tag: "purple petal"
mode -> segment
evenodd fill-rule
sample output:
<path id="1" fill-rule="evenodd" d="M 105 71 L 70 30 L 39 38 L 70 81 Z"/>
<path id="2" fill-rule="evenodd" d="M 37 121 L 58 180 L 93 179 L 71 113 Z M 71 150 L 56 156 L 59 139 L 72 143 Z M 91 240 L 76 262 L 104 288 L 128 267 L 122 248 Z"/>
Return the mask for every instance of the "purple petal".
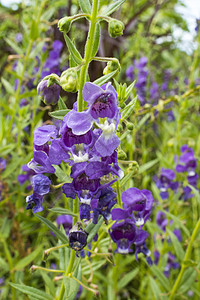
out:
<path id="1" fill-rule="evenodd" d="M 95 144 L 95 147 L 97 151 L 100 155 L 104 157 L 109 156 L 111 156 L 116 148 L 119 146 L 120 142 L 120 140 L 115 133 L 112 134 L 108 137 L 106 134 L 102 133 L 100 137 L 98 139 Z"/>
<path id="2" fill-rule="evenodd" d="M 55 126 L 53 125 L 45 125 L 36 129 L 33 134 L 33 140 L 34 144 L 39 146 L 43 145 L 49 141 L 52 139 L 50 138 L 56 138 L 57 134 L 57 130 Z"/>
<path id="3" fill-rule="evenodd" d="M 66 122 L 68 127 L 72 129 L 73 134 L 78 135 L 82 135 L 86 133 L 91 129 L 93 122 L 92 122 L 93 120 L 91 116 L 88 111 L 85 111 L 81 112 L 75 112 L 72 114 L 70 114 L 70 115 Z"/>

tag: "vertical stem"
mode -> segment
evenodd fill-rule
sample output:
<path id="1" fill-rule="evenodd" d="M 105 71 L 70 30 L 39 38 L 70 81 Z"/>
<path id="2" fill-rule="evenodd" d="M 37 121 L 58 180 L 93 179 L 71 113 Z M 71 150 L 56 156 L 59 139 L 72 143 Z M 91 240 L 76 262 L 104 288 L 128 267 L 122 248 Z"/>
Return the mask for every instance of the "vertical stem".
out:
<path id="1" fill-rule="evenodd" d="M 121 195 L 120 190 L 119 181 L 118 179 L 116 183 L 117 187 L 117 198 L 119 206 L 122 207 Z"/>
<path id="2" fill-rule="evenodd" d="M 98 5 L 98 1 L 100 0 L 93 0 L 92 13 L 90 26 L 88 35 L 87 40 L 85 52 L 84 61 L 85 62 L 81 69 L 79 84 L 78 101 L 77 99 L 78 105 L 78 111 L 80 112 L 82 111 L 84 107 L 83 102 L 83 97 L 82 92 L 84 84 L 85 84 L 87 72 L 91 56 L 92 56 L 92 51 L 95 33 L 95 31 L 97 19 Z"/>
<path id="3" fill-rule="evenodd" d="M 185 270 L 187 267 L 184 263 L 184 261 L 187 261 L 190 257 L 191 252 L 194 241 L 197 235 L 198 231 L 200 227 L 200 217 L 198 221 L 199 222 L 197 222 L 192 234 L 191 239 L 187 248 L 186 252 L 181 268 L 180 272 L 176 281 L 171 292 L 169 299 L 170 300 L 174 299 L 174 296 L 178 288 Z"/>
<path id="4" fill-rule="evenodd" d="M 69 264 L 67 270 L 64 275 L 65 277 L 71 273 L 74 263 L 76 255 L 76 251 L 72 249 L 71 251 L 71 255 Z M 64 281 L 63 279 L 59 295 L 57 299 L 58 300 L 62 300 L 64 295 L 65 290 Z"/>

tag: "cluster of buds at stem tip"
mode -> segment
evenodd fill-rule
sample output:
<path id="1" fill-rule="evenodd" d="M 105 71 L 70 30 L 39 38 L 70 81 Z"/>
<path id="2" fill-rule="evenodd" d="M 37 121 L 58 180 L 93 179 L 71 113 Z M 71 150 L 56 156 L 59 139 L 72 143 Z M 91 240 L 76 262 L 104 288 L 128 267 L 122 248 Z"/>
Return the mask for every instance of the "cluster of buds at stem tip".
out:
<path id="1" fill-rule="evenodd" d="M 115 38 L 121 36 L 123 33 L 124 27 L 125 27 L 123 23 L 123 22 L 120 21 L 115 19 L 111 19 L 113 20 L 109 21 L 108 28 L 109 35 L 113 38 Z"/>
<path id="2" fill-rule="evenodd" d="M 71 69 L 68 69 L 61 74 L 60 80 L 60 84 L 63 90 L 74 93 L 77 92 L 78 88 L 78 76 L 76 70 L 72 69 L 74 68 L 69 68 Z"/>

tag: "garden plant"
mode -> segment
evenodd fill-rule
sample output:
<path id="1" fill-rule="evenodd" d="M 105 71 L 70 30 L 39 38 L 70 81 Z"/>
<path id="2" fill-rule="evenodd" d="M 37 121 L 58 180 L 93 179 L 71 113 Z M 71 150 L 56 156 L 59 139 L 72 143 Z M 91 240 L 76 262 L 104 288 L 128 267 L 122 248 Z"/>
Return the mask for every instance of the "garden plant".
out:
<path id="1" fill-rule="evenodd" d="M 178 28 L 183 33 L 188 32 L 188 25 L 176 7 L 184 4 L 179 0 L 32 0 L 7 7 L 0 4 L 0 32 L 1 36 L 0 61 L 1 90 L 0 113 L 0 300 L 32 299 L 44 300 L 103 299 L 113 300 L 128 299 L 162 299 L 200 299 L 200 196 L 199 191 L 200 117 L 200 33 L 198 19 L 194 31 L 193 48 L 184 51 L 174 33 Z"/>

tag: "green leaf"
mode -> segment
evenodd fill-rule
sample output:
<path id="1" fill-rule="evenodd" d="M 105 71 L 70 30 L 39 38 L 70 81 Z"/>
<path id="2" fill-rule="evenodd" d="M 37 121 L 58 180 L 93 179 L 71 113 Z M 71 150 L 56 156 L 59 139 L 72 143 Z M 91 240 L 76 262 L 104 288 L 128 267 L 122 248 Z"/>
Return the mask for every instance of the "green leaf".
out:
<path id="1" fill-rule="evenodd" d="M 58 214 L 70 215 L 75 217 L 78 215 L 76 214 L 75 214 L 72 212 L 70 210 L 59 207 L 56 207 L 48 210 L 51 211 L 57 214 Z"/>
<path id="2" fill-rule="evenodd" d="M 159 162 L 159 159 L 155 159 L 153 160 L 148 162 L 143 165 L 139 168 L 139 172 L 137 173 L 141 174 L 153 167 L 153 166 Z"/>
<path id="3" fill-rule="evenodd" d="M 59 110 L 63 110 L 67 109 L 67 107 L 65 103 L 61 97 L 59 97 L 58 105 L 59 109 Z"/>
<path id="4" fill-rule="evenodd" d="M 10 284 L 10 285 L 23 293 L 34 297 L 34 299 L 41 300 L 53 300 L 53 297 L 49 295 L 42 291 L 32 287 L 21 284 L 8 283 Z"/>
<path id="5" fill-rule="evenodd" d="M 199 264 L 198 263 L 192 260 L 185 260 L 183 261 L 183 265 L 184 265 L 188 267 L 195 267 Z"/>
<path id="6" fill-rule="evenodd" d="M 88 236 L 87 240 L 87 244 L 90 243 L 98 231 L 102 224 L 104 219 L 103 216 L 101 216 L 97 224 L 93 227 Z"/>
<path id="7" fill-rule="evenodd" d="M 187 236 L 190 237 L 190 233 L 188 229 L 186 227 L 181 221 L 181 220 L 172 214 L 165 210 L 161 209 L 160 210 L 166 214 L 168 216 L 177 224 L 181 227 Z"/>
<path id="8" fill-rule="evenodd" d="M 197 276 L 197 272 L 194 268 L 190 267 L 185 271 L 181 280 L 180 286 L 178 290 L 179 293 L 183 293 L 183 294 L 189 289 L 190 289 L 195 280 Z"/>
<path id="9" fill-rule="evenodd" d="M 69 109 L 60 109 L 62 110 L 52 111 L 54 112 L 49 112 L 49 115 L 54 118 L 56 119 L 63 120 L 64 116 L 71 110 Z"/>
<path id="10" fill-rule="evenodd" d="M 122 111 L 121 115 L 122 117 L 122 119 L 126 119 L 131 115 L 134 110 L 137 99 L 137 96 L 129 102 Z"/>
<path id="11" fill-rule="evenodd" d="M 48 274 L 45 272 L 40 271 L 40 273 L 45 283 L 45 289 L 48 294 L 50 293 L 51 295 L 55 295 L 56 290 L 55 289 L 55 285 L 54 283 Z"/>
<path id="12" fill-rule="evenodd" d="M 32 262 L 39 254 L 41 252 L 42 252 L 43 247 L 42 245 L 36 249 L 31 253 L 29 255 L 22 259 L 15 265 L 14 270 L 21 270 L 26 266 Z"/>
<path id="13" fill-rule="evenodd" d="M 184 258 L 185 254 L 181 244 L 178 240 L 176 236 L 171 230 L 167 228 L 167 232 L 169 233 L 171 241 L 173 245 L 174 249 L 176 253 L 176 255 L 179 259 L 181 262 Z"/>
<path id="14" fill-rule="evenodd" d="M 55 174 L 61 182 L 65 182 L 65 183 L 69 182 L 68 183 L 72 181 L 70 177 L 61 169 L 62 168 L 56 165 L 53 165 L 53 167 L 54 167 L 56 171 L 55 170 Z"/>
<path id="15" fill-rule="evenodd" d="M 171 290 L 170 282 L 169 281 L 165 276 L 161 270 L 155 265 L 153 265 L 150 270 L 151 270 L 153 274 L 157 277 L 157 279 L 163 287 L 167 292 Z"/>
<path id="16" fill-rule="evenodd" d="M 32 40 L 36 40 L 39 36 L 39 28 L 37 23 L 35 19 L 32 20 L 32 21 L 30 33 L 30 37 Z"/>
<path id="17" fill-rule="evenodd" d="M 17 54 L 22 55 L 23 53 L 23 52 L 22 48 L 18 47 L 14 41 L 13 41 L 8 38 L 4 38 L 7 43 Z"/>
<path id="18" fill-rule="evenodd" d="M 82 58 L 79 52 L 74 44 L 71 40 L 67 35 L 64 35 L 64 38 L 70 53 L 73 59 L 77 64 L 78 65 L 82 63 Z"/>
<path id="19" fill-rule="evenodd" d="M 161 295 L 162 293 L 159 286 L 157 284 L 155 280 L 150 276 L 149 277 L 150 285 L 152 292 L 154 296 L 154 298 L 152 299 L 159 300 L 164 299 L 164 297 L 161 298 Z"/>
<path id="20" fill-rule="evenodd" d="M 91 12 L 91 8 L 92 10 L 91 4 L 89 0 L 78 0 L 80 7 L 84 14 L 85 13 L 90 14 Z"/>
<path id="21" fill-rule="evenodd" d="M 94 57 L 95 57 L 95 56 L 98 51 L 99 47 L 100 36 L 101 30 L 100 24 L 96 24 L 94 39 L 92 50 L 92 52 L 91 56 Z"/>
<path id="22" fill-rule="evenodd" d="M 196 198 L 200 205 L 200 195 L 199 190 L 198 190 L 191 185 L 190 184 L 188 185 L 194 194 Z"/>
<path id="23" fill-rule="evenodd" d="M 99 78 L 93 82 L 95 84 L 99 86 L 103 85 L 105 83 L 115 75 L 118 71 L 119 70 L 116 70 L 112 72 Z"/>
<path id="24" fill-rule="evenodd" d="M 15 93 L 13 86 L 5 79 L 2 77 L 1 80 L 4 87 L 9 94 L 14 95 Z"/>
<path id="25" fill-rule="evenodd" d="M 65 244 L 69 243 L 68 242 L 67 236 L 62 233 L 52 222 L 45 218 L 37 214 L 34 215 L 41 220 L 56 236 L 59 239 Z"/>
<path id="26" fill-rule="evenodd" d="M 66 277 L 64 277 L 65 293 L 65 299 L 68 300 L 74 300 L 75 297 L 78 291 L 80 286 L 79 283 L 72 278 Z M 73 276 L 77 278 L 77 279 L 81 281 L 82 274 L 81 271 L 81 264 L 79 264 L 73 274 Z"/>
<path id="27" fill-rule="evenodd" d="M 100 11 L 100 15 L 104 16 L 108 16 L 118 9 L 125 1 L 126 0 L 117 0 L 119 1 L 114 1 L 116 2 L 112 3 L 105 8 L 101 13 Z"/>
<path id="28" fill-rule="evenodd" d="M 135 85 L 135 82 L 137 81 L 133 81 L 128 87 L 126 90 L 125 95 L 125 99 L 129 99 L 128 98 L 133 89 Z"/>
<path id="29" fill-rule="evenodd" d="M 126 288 L 126 285 L 134 279 L 137 274 L 138 274 L 139 270 L 137 267 L 136 269 L 135 269 L 128 273 L 119 280 L 118 285 L 118 290 L 120 290 L 124 288 L 125 286 Z"/>

